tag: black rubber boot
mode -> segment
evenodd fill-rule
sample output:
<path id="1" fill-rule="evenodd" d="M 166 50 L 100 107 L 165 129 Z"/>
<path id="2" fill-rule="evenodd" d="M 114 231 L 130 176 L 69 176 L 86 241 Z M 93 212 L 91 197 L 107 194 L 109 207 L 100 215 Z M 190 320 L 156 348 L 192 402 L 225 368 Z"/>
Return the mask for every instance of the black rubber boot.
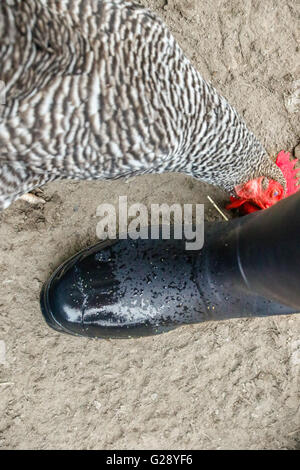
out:
<path id="1" fill-rule="evenodd" d="M 102 242 L 78 254 L 58 268 L 43 288 L 41 295 L 41 308 L 47 323 L 57 331 L 83 336 L 107 338 L 125 338 L 158 334 L 185 324 L 233 318 L 287 314 L 300 312 L 300 194 L 296 194 L 269 209 L 225 223 L 206 224 L 204 249 L 194 252 L 185 250 L 185 240 L 121 240 L 114 242 Z"/>

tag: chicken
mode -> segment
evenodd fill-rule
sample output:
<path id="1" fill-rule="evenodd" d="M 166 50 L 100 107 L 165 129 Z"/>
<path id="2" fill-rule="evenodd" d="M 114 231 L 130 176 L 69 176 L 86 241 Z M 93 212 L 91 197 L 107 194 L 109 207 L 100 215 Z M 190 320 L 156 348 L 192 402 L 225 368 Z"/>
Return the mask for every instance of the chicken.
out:
<path id="1" fill-rule="evenodd" d="M 283 175 L 234 108 L 197 72 L 161 19 L 147 9 L 129 1 L 117 0 L 2 0 L 0 7 L 0 79 L 5 85 L 5 105 L 0 110 L 0 210 L 6 208 L 16 199 L 50 181 L 63 178 L 84 179 L 98 179 L 115 178 L 146 173 L 181 172 L 234 193 L 234 188 L 247 183 L 261 186 L 265 179 L 273 180 L 280 189 L 286 185 Z"/>

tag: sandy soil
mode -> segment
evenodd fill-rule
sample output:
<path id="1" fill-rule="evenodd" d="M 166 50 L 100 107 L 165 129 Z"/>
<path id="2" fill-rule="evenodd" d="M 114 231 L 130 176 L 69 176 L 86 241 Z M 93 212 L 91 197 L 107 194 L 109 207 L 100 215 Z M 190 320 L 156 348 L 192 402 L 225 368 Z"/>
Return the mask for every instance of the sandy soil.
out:
<path id="1" fill-rule="evenodd" d="M 129 201 L 198 203 L 206 201 L 206 194 L 211 194 L 222 204 L 226 197 L 219 191 L 180 175 L 138 177 L 128 182 L 56 183 L 45 187 L 47 205 L 33 208 L 20 201 L 0 215 L 0 283 L 0 447 L 18 449 L 83 449 L 143 448 L 154 449 L 217 449 L 300 448 L 299 372 L 300 368 L 300 316 L 240 320 L 186 327 L 159 337 L 125 341 L 109 341 L 78 339 L 58 334 L 47 328 L 41 317 L 38 298 L 41 286 L 58 264 L 80 249 L 96 241 L 96 206 L 103 202 L 117 203 L 119 195 L 128 195 Z M 283 149 L 292 150 L 299 143 L 299 96 L 296 91 L 299 86 L 299 3 L 295 0 L 187 0 L 142 0 L 143 4 L 152 8 L 162 16 L 188 55 L 206 79 L 211 81 L 245 117 L 249 125 L 261 139 L 271 154 Z M 206 204 L 206 217 L 211 220 L 219 216 Z"/>

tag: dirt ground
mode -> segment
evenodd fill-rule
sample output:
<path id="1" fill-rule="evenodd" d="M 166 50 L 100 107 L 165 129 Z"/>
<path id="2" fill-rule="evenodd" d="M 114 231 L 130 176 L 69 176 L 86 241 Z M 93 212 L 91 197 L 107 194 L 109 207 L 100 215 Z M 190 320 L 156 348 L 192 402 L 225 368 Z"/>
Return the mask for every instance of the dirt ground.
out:
<path id="1" fill-rule="evenodd" d="M 206 218 L 218 219 L 218 214 L 207 204 L 206 195 L 210 194 L 222 205 L 226 196 L 218 190 L 180 175 L 137 177 L 126 182 L 61 182 L 45 186 L 47 205 L 34 207 L 19 201 L 0 215 L 0 254 L 0 447 L 4 449 L 230 449 L 300 449 L 299 373 L 300 369 L 300 316 L 292 316 L 239 320 L 188 326 L 158 337 L 123 341 L 88 340 L 61 335 L 49 329 L 43 321 L 39 308 L 39 292 L 42 285 L 57 265 L 82 248 L 96 242 L 96 206 L 104 202 L 117 203 L 119 195 L 128 195 L 130 202 L 206 203 Z M 271 154 L 283 149 L 292 151 L 299 142 L 299 9 L 299 2 L 295 0 L 187 0 L 141 0 L 162 16 L 194 64 L 240 112 Z"/>

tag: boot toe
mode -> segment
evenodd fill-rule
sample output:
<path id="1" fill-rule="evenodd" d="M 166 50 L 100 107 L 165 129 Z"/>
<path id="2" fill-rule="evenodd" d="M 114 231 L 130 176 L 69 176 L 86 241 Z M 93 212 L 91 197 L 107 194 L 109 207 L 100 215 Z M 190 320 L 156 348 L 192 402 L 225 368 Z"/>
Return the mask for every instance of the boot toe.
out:
<path id="1" fill-rule="evenodd" d="M 182 241 L 120 240 L 116 243 L 102 243 L 82 252 L 61 266 L 44 286 L 41 295 L 41 308 L 48 325 L 59 331 L 82 336 L 109 338 L 124 338 L 157 334 L 164 332 L 186 323 L 196 323 L 201 317 L 198 288 L 193 280 L 193 255 L 185 250 Z"/>
<path id="2" fill-rule="evenodd" d="M 41 310 L 46 321 L 49 326 L 57 331 L 81 336 L 84 332 L 82 307 L 84 303 L 84 295 L 78 288 L 76 277 L 76 272 L 73 268 L 66 269 L 63 265 L 55 272 L 47 283 L 45 283 L 42 289 L 40 299 Z"/>

